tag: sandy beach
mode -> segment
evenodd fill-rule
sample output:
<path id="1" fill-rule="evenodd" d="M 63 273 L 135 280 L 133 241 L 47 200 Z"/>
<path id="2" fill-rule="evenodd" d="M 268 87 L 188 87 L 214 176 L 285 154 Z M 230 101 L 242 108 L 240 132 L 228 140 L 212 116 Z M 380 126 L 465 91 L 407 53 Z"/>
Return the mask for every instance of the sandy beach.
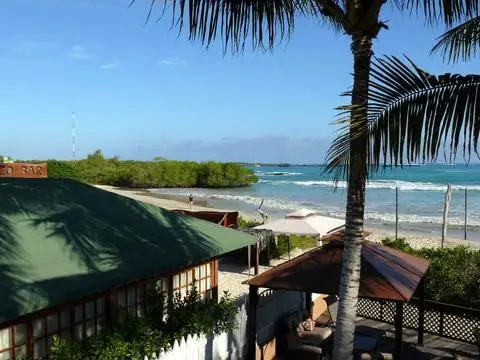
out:
<path id="1" fill-rule="evenodd" d="M 187 198 L 182 202 L 178 197 L 161 195 L 157 193 L 152 193 L 147 190 L 123 189 L 110 186 L 100 185 L 96 185 L 98 188 L 141 201 L 170 210 L 176 209 L 198 211 L 239 211 L 236 209 L 222 209 L 209 207 L 205 201 L 199 200 L 194 201 L 194 204 L 191 209 Z M 429 236 L 421 233 L 407 232 L 403 232 L 399 230 L 399 237 L 404 237 L 411 246 L 415 248 L 430 247 L 441 247 L 441 237 L 435 236 Z M 386 237 L 395 237 L 395 232 L 390 231 L 383 229 L 373 228 L 369 228 L 367 223 L 366 230 L 371 232 L 367 239 L 373 241 L 379 242 Z M 466 245 L 475 248 L 480 248 L 480 242 L 468 241 L 457 238 L 448 238 L 445 246 L 450 247 L 460 245 Z M 259 216 L 254 213 L 239 212 L 241 217 L 248 219 L 255 219 L 260 220 Z"/>
<path id="2" fill-rule="evenodd" d="M 109 186 L 97 186 L 98 188 L 128 197 L 170 210 L 178 209 L 198 211 L 237 211 L 237 209 L 221 209 L 208 206 L 208 202 L 202 199 L 194 200 L 194 204 L 191 209 L 186 196 L 183 201 L 183 197 L 165 195 L 151 192 L 144 190 L 122 189 Z M 227 261 L 220 260 L 219 275 L 219 292 L 221 295 L 224 291 L 228 291 L 231 296 L 240 302 L 245 301 L 248 290 L 248 286 L 242 283 L 251 277 L 254 273 L 253 267 L 243 266 L 232 264 Z M 404 237 L 412 247 L 418 248 L 425 247 L 437 247 L 441 246 L 441 237 L 427 236 L 424 234 L 416 234 L 411 232 L 405 233 L 400 232 L 399 236 Z M 379 242 L 386 237 L 394 237 L 396 233 L 376 228 L 365 229 L 372 233 L 366 239 Z M 480 242 L 467 242 L 461 239 L 449 239 L 445 245 L 449 247 L 459 245 L 469 245 L 473 248 L 480 248 Z M 272 260 L 269 266 L 260 266 L 259 271 L 261 273 L 288 260 L 287 255 Z M 260 220 L 258 215 L 254 213 L 239 212 L 241 216 L 248 219 L 255 219 Z M 296 248 L 291 250 L 291 258 L 298 256 L 309 250 Z"/>

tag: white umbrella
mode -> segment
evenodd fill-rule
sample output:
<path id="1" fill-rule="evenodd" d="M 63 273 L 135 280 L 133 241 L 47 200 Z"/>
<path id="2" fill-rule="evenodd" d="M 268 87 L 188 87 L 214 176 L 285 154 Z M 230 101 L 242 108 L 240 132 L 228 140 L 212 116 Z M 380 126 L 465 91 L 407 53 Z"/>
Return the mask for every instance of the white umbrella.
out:
<path id="1" fill-rule="evenodd" d="M 285 218 L 255 227 L 254 229 L 267 229 L 271 230 L 276 234 L 284 234 L 289 235 L 293 234 L 298 235 L 316 236 L 320 238 L 328 234 L 339 230 L 343 228 L 345 224 L 344 220 L 334 218 L 330 217 L 322 216 L 315 212 L 307 209 L 302 209 L 287 215 Z"/>

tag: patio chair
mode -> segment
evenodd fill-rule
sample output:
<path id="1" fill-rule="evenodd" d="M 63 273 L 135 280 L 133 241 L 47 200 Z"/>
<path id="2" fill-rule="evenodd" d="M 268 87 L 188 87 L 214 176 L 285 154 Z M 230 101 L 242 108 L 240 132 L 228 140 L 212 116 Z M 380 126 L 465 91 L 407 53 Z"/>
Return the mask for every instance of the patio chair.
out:
<path id="1" fill-rule="evenodd" d="M 296 312 L 283 319 L 283 327 L 285 331 L 287 350 L 286 348 L 287 358 L 296 359 L 300 358 L 305 359 L 305 356 L 309 356 L 316 359 L 323 359 L 325 356 L 324 348 L 332 332 L 331 328 L 316 328 L 311 331 L 306 331 L 301 334 L 298 333 L 298 329 L 300 324 L 304 318 L 304 314 L 300 312 Z"/>

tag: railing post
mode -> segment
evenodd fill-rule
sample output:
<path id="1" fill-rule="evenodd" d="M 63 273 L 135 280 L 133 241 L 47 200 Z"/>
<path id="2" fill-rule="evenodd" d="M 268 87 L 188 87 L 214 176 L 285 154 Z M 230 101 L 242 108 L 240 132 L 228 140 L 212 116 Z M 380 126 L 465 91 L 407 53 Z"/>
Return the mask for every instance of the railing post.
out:
<path id="1" fill-rule="evenodd" d="M 305 304 L 308 315 L 310 318 L 312 315 L 313 310 L 312 297 L 312 293 L 310 292 L 306 292 L 305 295 Z"/>
<path id="2" fill-rule="evenodd" d="M 424 278 L 422 278 L 419 285 L 419 295 L 420 297 L 418 307 L 418 341 L 417 341 L 419 345 L 423 345 L 424 331 L 424 322 L 425 308 L 424 287 Z"/>
<path id="3" fill-rule="evenodd" d="M 442 336 L 444 335 L 444 310 L 442 309 L 440 310 L 439 327 L 439 335 Z"/>
<path id="4" fill-rule="evenodd" d="M 255 246 L 254 270 L 254 274 L 257 275 L 259 274 L 260 253 L 260 245 L 258 241 L 257 242 Z"/>
<path id="5" fill-rule="evenodd" d="M 380 319 L 378 320 L 383 321 L 384 308 L 384 304 L 385 304 L 384 300 L 380 300 L 380 313 L 379 317 Z"/>
<path id="6" fill-rule="evenodd" d="M 395 348 L 394 359 L 397 360 L 401 360 L 402 358 L 402 351 L 403 345 L 402 341 L 403 327 L 403 301 L 396 301 L 395 324 Z"/>
<path id="7" fill-rule="evenodd" d="M 248 341 L 247 346 L 247 360 L 256 360 L 256 326 L 257 314 L 258 292 L 258 287 L 250 285 L 249 288 L 248 309 L 247 316 L 247 337 Z"/>

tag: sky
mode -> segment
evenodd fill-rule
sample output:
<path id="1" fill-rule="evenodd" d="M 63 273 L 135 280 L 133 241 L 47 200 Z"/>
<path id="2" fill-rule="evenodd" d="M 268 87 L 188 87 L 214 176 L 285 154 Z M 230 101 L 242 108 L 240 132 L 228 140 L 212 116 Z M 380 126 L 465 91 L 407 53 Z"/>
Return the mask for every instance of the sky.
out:
<path id="1" fill-rule="evenodd" d="M 187 35 L 171 29 L 170 12 L 159 21 L 145 22 L 150 0 L 139 0 L 130 8 L 128 0 L 2 0 L 0 19 L 0 119 L 1 128 L 0 153 L 19 159 L 72 159 L 72 111 L 76 119 L 76 157 L 81 158 L 99 148 L 107 156 L 119 156 L 123 159 L 149 160 L 158 155 L 171 159 L 313 163 L 322 163 L 329 144 L 335 134 L 335 107 L 346 104 L 349 100 L 339 95 L 352 85 L 352 61 L 349 38 L 312 18 L 298 18 L 290 40 L 281 44 L 271 53 L 254 52 L 248 47 L 241 56 L 223 53 L 220 42 L 205 50 L 200 44 L 188 41 Z M 433 73 L 451 72 L 464 73 L 478 72 L 474 62 L 451 65 L 444 63 L 439 55 L 431 56 L 429 51 L 445 28 L 426 26 L 421 18 L 406 16 L 387 4 L 381 15 L 391 28 L 381 32 L 374 43 L 375 56 L 408 54 L 425 71 Z"/>

